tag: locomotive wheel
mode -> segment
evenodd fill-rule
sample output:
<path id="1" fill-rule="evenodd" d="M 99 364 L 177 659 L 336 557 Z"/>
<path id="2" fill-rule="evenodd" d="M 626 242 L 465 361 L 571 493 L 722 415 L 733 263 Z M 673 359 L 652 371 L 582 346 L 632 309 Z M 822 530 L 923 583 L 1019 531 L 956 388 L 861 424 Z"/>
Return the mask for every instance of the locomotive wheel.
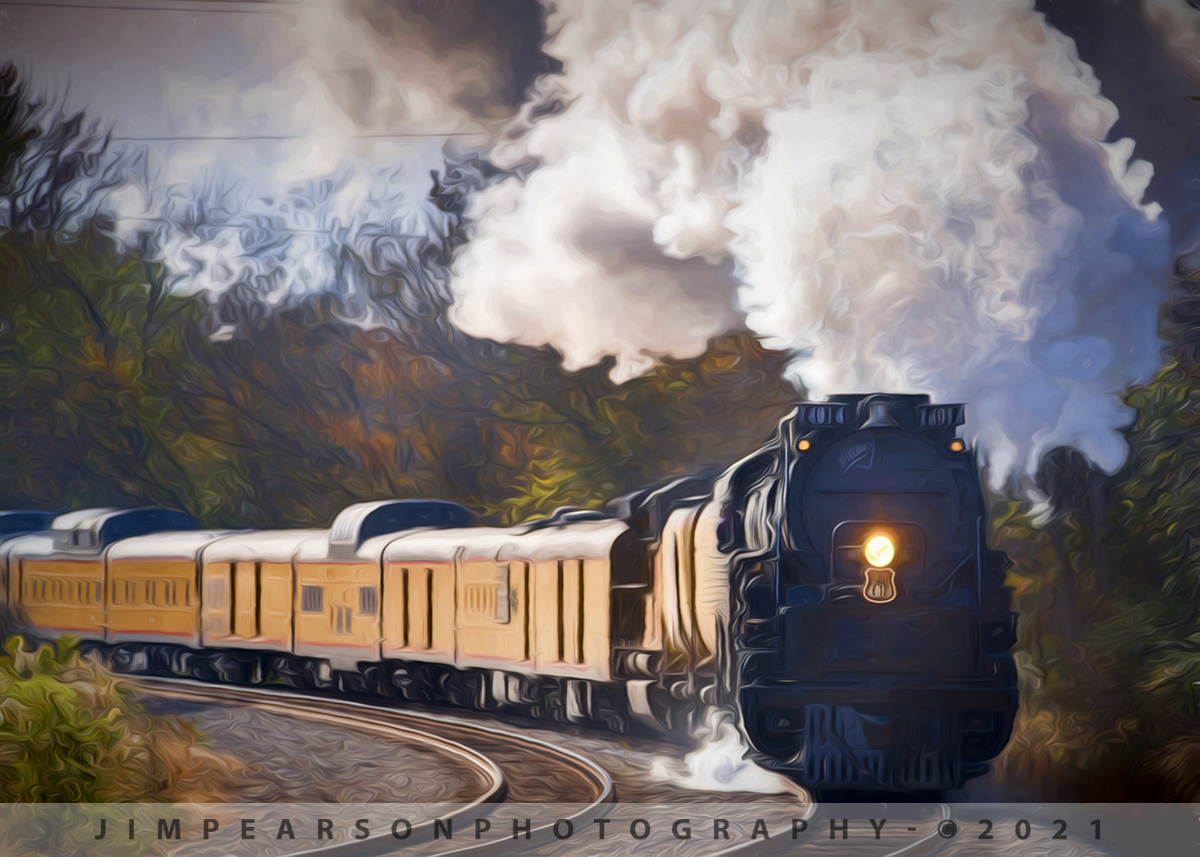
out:
<path id="1" fill-rule="evenodd" d="M 804 729 L 793 729 L 788 716 L 778 712 L 763 711 L 746 714 L 755 718 L 744 726 L 753 747 L 759 752 L 765 755 L 768 766 L 772 764 L 778 765 L 782 761 L 797 759 L 804 747 Z M 758 761 L 763 764 L 764 759 Z"/>

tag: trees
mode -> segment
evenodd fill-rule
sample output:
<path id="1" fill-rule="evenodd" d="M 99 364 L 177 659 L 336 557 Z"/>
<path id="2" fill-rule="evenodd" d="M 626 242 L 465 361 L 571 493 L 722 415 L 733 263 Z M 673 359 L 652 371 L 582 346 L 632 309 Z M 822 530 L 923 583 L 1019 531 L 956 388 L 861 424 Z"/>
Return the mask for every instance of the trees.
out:
<path id="1" fill-rule="evenodd" d="M 460 500 L 500 523 L 546 514 L 563 505 L 594 506 L 637 486 L 734 460 L 760 444 L 797 395 L 783 375 L 787 355 L 766 350 L 746 333 L 719 338 L 697 359 L 663 361 L 654 371 L 622 385 L 612 382 L 606 365 L 568 373 L 555 350 L 504 345 L 465 336 L 446 321 L 448 300 L 438 281 L 458 233 L 435 236 L 419 246 L 393 246 L 381 237 L 363 251 L 342 247 L 338 275 L 366 285 L 359 291 L 334 282 L 326 292 L 267 307 L 248 286 L 233 289 L 215 303 L 179 294 L 148 241 L 129 247 L 114 239 L 103 193 L 122 182 L 129 162 L 81 115 L 63 116 L 34 104 L 10 65 L 0 71 L 0 482 L 4 506 L 53 508 L 154 503 L 185 509 L 212 526 L 324 525 L 349 502 L 394 497 L 429 496 Z M 349 321 L 338 301 L 344 291 L 365 294 L 380 304 L 376 324 Z M 448 212 L 445 187 L 436 180 L 431 194 Z M 224 323 L 233 331 L 223 338 L 211 335 Z"/>
<path id="2" fill-rule="evenodd" d="M 108 221 L 98 204 L 101 194 L 119 180 L 121 160 L 109 154 L 105 138 L 84 125 L 82 114 L 64 117 L 35 106 L 10 65 L 0 69 L 0 345 L 0 481 L 26 503 L 49 508 L 108 503 L 155 502 L 189 508 L 196 506 L 185 487 L 189 456 L 198 443 L 172 398 L 168 367 L 180 361 L 181 329 L 196 313 L 194 302 L 170 294 L 164 271 L 144 247 L 124 248 L 110 234 Z"/>
<path id="3" fill-rule="evenodd" d="M 1031 796 L 1081 800 L 1200 800 L 1200 724 L 1190 683 L 1200 680 L 1200 441 L 1200 279 L 1182 270 L 1176 293 L 1164 317 L 1163 331 L 1170 345 L 1167 362 L 1153 380 L 1128 392 L 1126 399 L 1138 415 L 1126 434 L 1131 449 L 1127 464 L 1111 479 L 1092 472 L 1078 454 L 1059 451 L 1047 458 L 1044 484 L 1052 498 L 1048 521 L 1036 520 L 1027 502 L 1014 500 L 997 509 L 997 539 L 1016 562 L 1010 577 L 1021 613 L 1022 711 L 1016 736 L 997 764 L 999 779 Z"/>

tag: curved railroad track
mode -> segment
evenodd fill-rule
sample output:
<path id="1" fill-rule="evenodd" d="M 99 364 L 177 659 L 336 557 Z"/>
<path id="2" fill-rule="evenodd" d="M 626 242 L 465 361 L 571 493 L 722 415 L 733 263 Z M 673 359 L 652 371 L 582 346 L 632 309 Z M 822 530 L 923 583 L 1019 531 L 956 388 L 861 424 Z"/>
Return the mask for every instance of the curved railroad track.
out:
<path id="1" fill-rule="evenodd" d="M 501 838 L 454 847 L 443 841 L 441 850 L 432 848 L 433 820 L 413 825 L 412 834 L 400 843 L 388 833 L 292 853 L 289 857 L 365 857 L 427 850 L 438 857 L 495 857 L 525 853 L 578 854 L 579 842 L 556 842 L 553 836 L 555 822 L 570 821 L 579 829 L 619 807 L 612 779 L 602 767 L 578 754 L 547 741 L 482 724 L 471 724 L 424 712 L 271 689 L 223 686 L 183 679 L 126 676 L 135 685 L 153 695 L 195 702 L 247 705 L 289 717 L 342 726 L 426 746 L 473 765 L 480 774 L 480 793 L 438 817 L 443 820 L 487 817 L 506 804 L 573 804 L 571 811 L 558 814 L 553 821 L 533 822 L 528 840 Z M 816 831 L 799 843 L 791 838 L 792 822 L 781 819 L 770 825 L 770 839 L 740 840 L 702 850 L 705 857 L 767 857 L 778 854 L 830 853 L 830 843 L 824 831 Z M 938 824 L 951 818 L 949 806 L 939 804 L 927 818 L 909 819 L 904 824 L 918 827 L 911 840 L 895 848 L 870 852 L 882 857 L 926 857 L 947 851 L 954 841 L 938 835 Z M 822 816 L 824 807 L 815 802 L 805 805 L 802 817 L 808 822 Z M 587 853 L 604 852 L 598 843 L 587 843 Z M 835 853 L 858 853 L 842 846 Z M 696 853 L 689 848 L 681 848 L 680 854 Z"/>
<path id="2" fill-rule="evenodd" d="M 603 768 L 578 754 L 545 741 L 488 726 L 449 721 L 432 714 L 279 690 L 218 685 L 186 679 L 124 676 L 131 684 L 152 695 L 194 702 L 247 705 L 281 715 L 355 729 L 418 744 L 452 756 L 475 767 L 483 783 L 479 793 L 450 812 L 440 813 L 439 820 L 482 817 L 504 803 L 551 804 L 577 804 L 580 809 L 562 818 L 578 824 L 590 823 L 597 810 L 616 801 L 613 780 Z M 400 843 L 388 833 L 302 852 L 292 852 L 292 857 L 363 857 L 400 851 Z M 499 853 L 524 841 L 484 843 L 449 853 Z M 414 843 L 431 838 L 433 819 L 414 826 L 406 841 Z M 554 822 L 531 826 L 531 843 L 552 830 Z"/>
<path id="3" fill-rule="evenodd" d="M 801 841 L 792 840 L 792 826 L 790 821 L 770 829 L 770 839 L 744 840 L 719 850 L 706 853 L 705 857 L 781 857 L 785 855 L 838 854 L 842 855 L 869 854 L 879 857 L 932 857 L 946 850 L 951 841 L 938 833 L 938 825 L 950 819 L 950 807 L 940 803 L 928 817 L 920 820 L 909 819 L 905 823 L 906 827 L 911 824 L 917 828 L 912 840 L 886 850 L 863 846 L 861 840 L 854 843 L 827 838 L 822 831 L 810 828 L 809 835 Z M 811 823 L 827 808 L 813 801 L 802 818 Z M 934 827 L 930 833 L 930 823 Z"/>

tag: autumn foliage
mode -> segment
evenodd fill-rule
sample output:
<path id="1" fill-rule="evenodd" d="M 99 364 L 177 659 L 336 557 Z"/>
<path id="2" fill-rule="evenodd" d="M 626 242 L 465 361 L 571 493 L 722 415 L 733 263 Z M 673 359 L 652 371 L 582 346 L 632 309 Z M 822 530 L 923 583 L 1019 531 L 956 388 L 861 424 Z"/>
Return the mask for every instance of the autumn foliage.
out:
<path id="1" fill-rule="evenodd" d="M 1197 801 L 1200 795 L 1200 549 L 1200 280 L 1183 265 L 1162 329 L 1170 344 L 1167 362 L 1153 380 L 1130 390 L 1125 397 L 1138 416 L 1126 433 L 1131 455 L 1122 470 L 1110 477 L 1094 471 L 1080 453 L 1065 449 L 1053 451 L 1042 464 L 1041 487 L 1050 500 L 1047 508 L 1035 512 L 1026 499 L 997 504 L 994 517 L 995 538 L 1015 561 L 1010 576 L 1021 616 L 1019 654 L 1022 682 L 1022 707 L 1014 738 L 995 765 L 995 780 L 1005 797 L 1097 801 Z"/>
<path id="2" fill-rule="evenodd" d="M 21 636 L 6 639 L 0 665 L 0 802 L 104 802 L 225 800 L 236 791 L 236 762 L 201 745 L 200 734 L 179 718 L 150 715 L 120 680 L 67 643 L 28 646 Z"/>
<path id="3" fill-rule="evenodd" d="M 370 271 L 379 312 L 371 324 L 346 309 L 342 287 L 269 305 L 246 283 L 216 299 L 179 292 L 150 242 L 122 244 L 95 198 L 115 181 L 117 160 L 80 116 L 57 117 L 36 110 L 11 69 L 0 70 L 0 463 L 1 507 L 55 509 L 155 503 L 186 510 L 213 527 L 322 526 L 350 502 L 397 497 L 436 497 L 464 502 L 493 523 L 512 523 L 568 506 L 591 507 L 644 485 L 727 465 L 760 445 L 801 393 L 783 375 L 789 355 L 766 349 L 748 332 L 730 332 L 692 360 L 663 359 L 652 371 L 622 384 L 612 381 L 609 364 L 568 372 L 557 352 L 466 337 L 448 323 L 444 269 L 461 234 L 435 235 L 406 268 L 373 269 L 362 247 L 343 247 L 341 271 Z M 1124 470 L 1111 477 L 1094 471 L 1077 451 L 1055 450 L 1045 458 L 1036 492 L 1049 499 L 1035 507 L 1028 486 L 1017 486 L 993 503 L 992 541 L 1015 560 L 1010 575 L 1019 612 L 1022 707 L 1013 741 L 995 765 L 992 783 L 999 796 L 1094 800 L 1200 800 L 1200 728 L 1192 686 L 1200 678 L 1200 281 L 1185 272 L 1164 326 L 1172 349 L 1158 377 L 1125 396 L 1138 415 L 1126 434 L 1132 451 Z M 452 211 L 456 196 L 444 175 L 433 182 L 432 199 Z"/>
<path id="4" fill-rule="evenodd" d="M 467 337 L 445 322 L 449 302 L 436 277 L 458 236 L 435 236 L 416 265 L 372 272 L 379 322 L 348 321 L 342 286 L 270 306 L 247 283 L 215 299 L 179 294 L 148 240 L 129 247 L 113 238 L 113 224 L 89 200 L 112 180 L 113 162 L 102 139 L 78 117 L 44 117 L 31 109 L 11 67 L 0 79 L 0 316 L 0 505 L 49 509 L 155 503 L 187 510 L 211 526 L 323 525 L 350 502 L 397 497 L 435 497 L 461 501 L 494 522 L 513 522 L 566 506 L 592 506 L 643 485 L 733 461 L 761 443 L 799 394 L 783 376 L 787 355 L 765 349 L 747 333 L 726 334 L 693 360 L 665 360 L 647 375 L 615 384 L 606 364 L 570 373 L 553 349 L 511 346 Z M 342 248 L 340 269 L 346 276 L 371 269 L 362 249 Z M 435 181 L 439 204 L 454 206 L 456 197 Z"/>

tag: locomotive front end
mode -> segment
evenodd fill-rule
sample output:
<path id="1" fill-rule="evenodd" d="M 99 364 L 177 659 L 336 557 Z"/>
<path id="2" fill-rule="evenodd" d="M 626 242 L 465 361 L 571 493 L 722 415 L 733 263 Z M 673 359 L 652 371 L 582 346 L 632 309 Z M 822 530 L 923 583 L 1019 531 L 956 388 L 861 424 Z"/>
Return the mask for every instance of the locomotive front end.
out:
<path id="1" fill-rule="evenodd" d="M 982 773 L 1009 738 L 1017 701 L 1013 659 L 1015 617 L 1009 612 L 1010 592 L 1003 584 L 1004 556 L 986 547 L 985 514 L 974 458 L 956 432 L 962 421 L 962 405 L 931 405 L 925 396 L 867 395 L 835 397 L 827 403 L 802 405 L 782 424 L 774 445 L 741 466 L 730 483 L 724 547 L 734 555 L 733 675 L 746 736 L 770 765 L 788 771 L 807 787 L 823 792 L 941 794 Z"/>

